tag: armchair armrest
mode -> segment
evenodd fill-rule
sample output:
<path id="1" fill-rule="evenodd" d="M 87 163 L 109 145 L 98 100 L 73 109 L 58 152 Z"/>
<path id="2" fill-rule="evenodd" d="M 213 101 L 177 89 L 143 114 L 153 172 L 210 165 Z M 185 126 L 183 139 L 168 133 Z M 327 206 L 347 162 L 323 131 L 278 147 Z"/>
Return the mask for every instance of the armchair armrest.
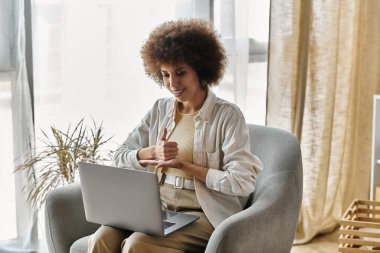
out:
<path id="1" fill-rule="evenodd" d="M 55 189 L 48 195 L 45 206 L 45 229 L 48 248 L 50 253 L 68 253 L 73 242 L 80 238 L 88 235 L 94 233 L 99 226 L 98 224 L 91 223 L 86 221 L 82 197 L 81 188 L 79 183 L 75 183 L 70 185 Z"/>
<path id="2" fill-rule="evenodd" d="M 246 252 L 259 253 L 264 252 L 279 253 L 290 252 L 294 238 L 301 202 L 302 189 L 299 184 L 295 171 L 284 171 L 273 174 L 266 178 L 265 182 L 255 195 L 256 201 L 248 208 L 228 218 L 219 225 L 212 234 L 207 246 L 205 253 L 240 252 Z M 293 196 L 299 196 L 298 200 Z"/>

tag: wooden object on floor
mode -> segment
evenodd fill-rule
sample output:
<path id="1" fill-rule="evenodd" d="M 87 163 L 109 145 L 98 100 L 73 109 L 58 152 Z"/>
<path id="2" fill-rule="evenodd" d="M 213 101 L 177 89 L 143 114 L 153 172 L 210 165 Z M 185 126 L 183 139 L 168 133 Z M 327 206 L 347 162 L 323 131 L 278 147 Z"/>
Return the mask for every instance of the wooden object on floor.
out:
<path id="1" fill-rule="evenodd" d="M 354 200 L 349 207 L 340 220 L 339 239 L 338 238 L 339 246 L 339 252 L 352 252 L 356 253 L 363 252 L 361 253 L 370 252 L 380 252 L 380 202 L 376 201 L 362 200 Z"/>

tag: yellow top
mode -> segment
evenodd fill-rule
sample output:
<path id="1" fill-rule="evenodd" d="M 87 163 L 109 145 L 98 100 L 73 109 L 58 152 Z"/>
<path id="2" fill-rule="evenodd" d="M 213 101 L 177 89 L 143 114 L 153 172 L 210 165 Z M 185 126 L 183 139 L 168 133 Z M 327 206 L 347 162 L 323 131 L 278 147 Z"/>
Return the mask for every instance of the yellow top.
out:
<path id="1" fill-rule="evenodd" d="M 178 146 L 178 158 L 180 158 L 193 163 L 193 158 L 194 136 L 194 117 L 200 112 L 198 111 L 191 114 L 186 114 L 180 113 L 177 108 L 175 119 L 176 125 L 168 139 L 168 141 L 172 141 L 177 142 Z M 176 168 L 166 168 L 160 171 L 169 175 L 173 175 L 178 176 L 189 179 L 193 179 L 193 177 L 187 174 L 181 170 Z"/>

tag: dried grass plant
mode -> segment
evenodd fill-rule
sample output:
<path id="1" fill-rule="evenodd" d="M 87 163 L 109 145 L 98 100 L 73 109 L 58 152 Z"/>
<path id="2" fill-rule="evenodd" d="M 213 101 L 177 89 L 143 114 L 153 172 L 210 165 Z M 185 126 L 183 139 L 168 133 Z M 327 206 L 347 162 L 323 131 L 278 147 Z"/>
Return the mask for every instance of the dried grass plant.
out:
<path id="1" fill-rule="evenodd" d="M 41 140 L 43 146 L 40 151 L 35 150 L 33 155 L 23 163 L 16 167 L 16 171 L 27 170 L 27 174 L 32 185 L 28 187 L 24 186 L 23 190 L 27 195 L 27 202 L 39 210 L 43 205 L 49 192 L 58 187 L 78 181 L 78 162 L 83 161 L 97 163 L 104 163 L 112 160 L 112 151 L 102 148 L 113 137 L 107 138 L 104 137 L 102 124 L 98 127 L 93 119 L 93 128 L 89 128 L 84 125 L 84 118 L 71 129 L 71 123 L 66 131 L 62 131 L 53 126 L 50 128 L 52 137 L 50 137 L 45 132 L 41 130 L 43 137 Z"/>

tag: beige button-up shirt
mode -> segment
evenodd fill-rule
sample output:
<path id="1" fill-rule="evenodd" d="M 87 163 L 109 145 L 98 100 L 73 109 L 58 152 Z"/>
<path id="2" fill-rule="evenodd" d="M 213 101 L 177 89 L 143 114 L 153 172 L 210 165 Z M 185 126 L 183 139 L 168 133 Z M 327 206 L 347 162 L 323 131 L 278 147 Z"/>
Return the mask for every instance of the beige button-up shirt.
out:
<path id="1" fill-rule="evenodd" d="M 237 106 L 215 96 L 213 92 L 209 90 L 205 101 L 199 113 L 195 118 L 194 148 L 193 153 L 194 164 L 209 168 L 205 183 L 194 177 L 195 189 L 198 200 L 205 214 L 211 223 L 215 227 L 228 217 L 244 209 L 250 194 L 254 191 L 257 172 L 263 168 L 260 160 L 250 152 L 250 143 L 249 132 L 243 115 Z M 139 164 L 137 157 L 138 149 L 158 144 L 164 128 L 167 128 L 169 136 L 175 125 L 176 102 L 175 98 L 162 98 L 157 101 L 135 129 L 129 135 L 122 145 L 116 150 L 114 160 L 115 165 L 121 167 L 131 167 L 137 169 L 146 170 L 147 168 Z"/>

